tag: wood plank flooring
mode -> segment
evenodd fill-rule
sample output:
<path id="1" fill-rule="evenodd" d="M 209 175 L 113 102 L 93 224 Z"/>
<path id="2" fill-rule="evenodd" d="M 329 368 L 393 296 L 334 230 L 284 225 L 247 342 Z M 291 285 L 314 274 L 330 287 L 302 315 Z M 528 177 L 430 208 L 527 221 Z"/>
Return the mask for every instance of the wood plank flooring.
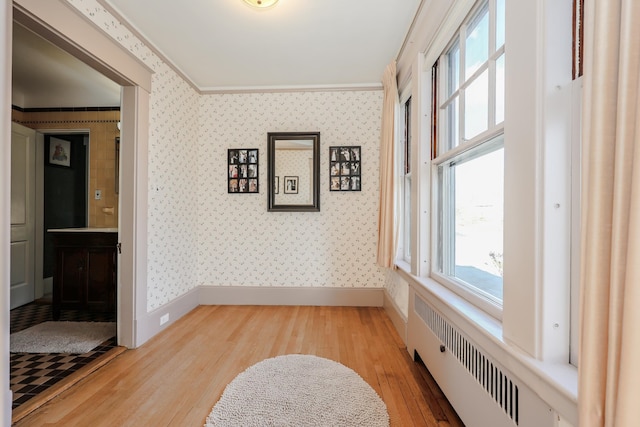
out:
<path id="1" fill-rule="evenodd" d="M 34 412 L 13 425 L 19 426 L 201 426 L 229 382 L 248 367 L 264 359 L 284 354 L 311 354 L 337 361 L 351 368 L 373 387 L 386 403 L 392 426 L 464 426 L 424 366 L 412 360 L 386 313 L 380 308 L 328 307 L 220 306 L 200 306 L 139 348 L 126 351 L 100 369 Z"/>

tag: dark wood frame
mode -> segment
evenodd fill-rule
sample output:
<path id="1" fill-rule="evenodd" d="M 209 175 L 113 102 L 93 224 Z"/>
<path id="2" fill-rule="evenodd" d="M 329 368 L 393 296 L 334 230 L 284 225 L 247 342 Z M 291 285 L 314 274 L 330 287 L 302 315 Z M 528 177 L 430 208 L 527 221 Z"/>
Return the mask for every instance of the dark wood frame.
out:
<path id="1" fill-rule="evenodd" d="M 331 146 L 329 149 L 329 167 L 330 191 L 361 191 L 362 185 L 362 153 L 361 146 Z M 349 156 L 344 156 L 342 152 L 347 152 Z M 357 152 L 357 159 L 353 154 Z"/>
<path id="2" fill-rule="evenodd" d="M 291 204 L 280 204 L 276 203 L 275 196 L 276 193 L 273 185 L 268 186 L 268 211 L 273 212 L 316 212 L 320 211 L 320 132 L 269 132 L 267 137 L 268 173 L 268 179 L 270 183 L 275 182 L 276 173 L 275 168 L 275 157 L 276 141 L 287 140 L 300 140 L 307 139 L 312 142 L 313 150 L 313 169 L 312 173 L 313 185 L 312 203 L 303 205 Z"/>

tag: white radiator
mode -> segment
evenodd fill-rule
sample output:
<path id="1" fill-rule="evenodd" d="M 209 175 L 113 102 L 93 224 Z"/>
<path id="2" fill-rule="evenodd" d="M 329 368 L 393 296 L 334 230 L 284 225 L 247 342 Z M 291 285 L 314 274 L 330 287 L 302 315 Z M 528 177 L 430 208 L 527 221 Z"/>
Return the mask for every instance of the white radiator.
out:
<path id="1" fill-rule="evenodd" d="M 516 378 L 420 296 L 412 291 L 412 303 L 409 311 L 408 330 L 408 348 L 411 353 L 417 352 L 460 417 L 467 427 L 551 427 L 555 426 L 554 411 L 524 384 Z"/>

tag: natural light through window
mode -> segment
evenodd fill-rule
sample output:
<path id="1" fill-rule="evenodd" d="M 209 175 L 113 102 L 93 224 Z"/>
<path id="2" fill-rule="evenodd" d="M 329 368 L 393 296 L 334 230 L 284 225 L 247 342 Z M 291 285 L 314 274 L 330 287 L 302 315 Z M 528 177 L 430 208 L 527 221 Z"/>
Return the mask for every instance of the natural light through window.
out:
<path id="1" fill-rule="evenodd" d="M 437 241 L 434 247 L 434 274 L 447 286 L 464 291 L 465 295 L 487 302 L 493 307 L 501 307 L 503 299 L 503 221 L 504 199 L 504 78 L 505 74 L 504 27 L 504 0 L 487 0 L 479 5 L 465 22 L 437 63 L 439 79 L 436 83 L 439 87 L 436 152 L 432 164 L 435 168 L 434 194 L 437 210 L 436 221 Z"/>
<path id="2" fill-rule="evenodd" d="M 503 208 L 503 177 L 504 173 L 503 160 L 503 148 L 473 160 L 461 163 L 453 167 L 455 175 L 454 201 L 455 211 L 455 273 L 455 277 L 472 284 L 498 300 L 502 300 Z"/>

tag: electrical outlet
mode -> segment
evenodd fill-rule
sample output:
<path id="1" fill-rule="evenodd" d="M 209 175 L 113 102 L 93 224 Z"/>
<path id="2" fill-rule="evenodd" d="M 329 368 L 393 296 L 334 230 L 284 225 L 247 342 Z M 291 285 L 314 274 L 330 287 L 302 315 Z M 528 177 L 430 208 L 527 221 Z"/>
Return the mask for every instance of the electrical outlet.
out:
<path id="1" fill-rule="evenodd" d="M 168 313 L 161 316 L 160 321 L 160 325 L 163 325 L 169 321 L 169 313 Z"/>

